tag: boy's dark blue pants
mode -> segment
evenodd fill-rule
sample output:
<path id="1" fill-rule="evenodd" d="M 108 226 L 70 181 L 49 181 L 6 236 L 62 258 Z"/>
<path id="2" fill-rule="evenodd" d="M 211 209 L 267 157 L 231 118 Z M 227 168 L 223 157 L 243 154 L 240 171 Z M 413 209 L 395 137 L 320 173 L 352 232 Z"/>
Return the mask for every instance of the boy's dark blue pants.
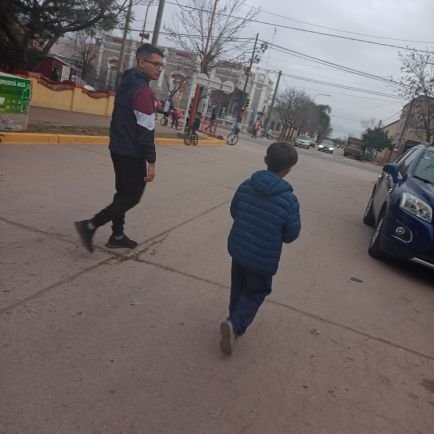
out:
<path id="1" fill-rule="evenodd" d="M 264 276 L 248 270 L 240 265 L 236 262 L 232 260 L 231 279 L 231 289 L 229 311 L 229 318 L 237 335 L 241 335 L 245 332 L 247 328 L 252 322 L 259 308 L 263 302 L 266 296 L 270 294 L 272 289 L 272 275 Z"/>

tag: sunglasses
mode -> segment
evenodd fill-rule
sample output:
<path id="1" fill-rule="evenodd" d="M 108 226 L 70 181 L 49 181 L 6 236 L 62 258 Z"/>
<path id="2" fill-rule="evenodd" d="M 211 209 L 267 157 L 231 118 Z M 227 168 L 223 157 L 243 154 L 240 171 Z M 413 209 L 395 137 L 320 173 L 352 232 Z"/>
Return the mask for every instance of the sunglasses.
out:
<path id="1" fill-rule="evenodd" d="M 146 59 L 142 58 L 142 60 L 153 65 L 155 67 L 160 69 L 164 69 L 165 68 L 165 64 L 158 62 L 150 61 Z"/>

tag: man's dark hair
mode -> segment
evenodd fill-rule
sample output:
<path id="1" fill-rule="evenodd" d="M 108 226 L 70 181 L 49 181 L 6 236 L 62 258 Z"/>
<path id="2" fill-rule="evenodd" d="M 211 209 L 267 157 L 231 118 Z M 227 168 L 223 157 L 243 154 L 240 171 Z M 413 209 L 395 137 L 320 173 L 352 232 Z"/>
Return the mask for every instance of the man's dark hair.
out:
<path id="1" fill-rule="evenodd" d="M 136 58 L 150 57 L 152 54 L 156 54 L 162 57 L 164 57 L 164 55 L 162 51 L 158 48 L 149 43 L 145 43 L 138 47 L 138 48 L 136 52 Z"/>
<path id="2" fill-rule="evenodd" d="M 268 169 L 273 172 L 277 173 L 290 168 L 296 164 L 298 160 L 298 154 L 294 146 L 289 143 L 285 142 L 276 142 L 267 147 L 266 158 L 266 162 Z"/>

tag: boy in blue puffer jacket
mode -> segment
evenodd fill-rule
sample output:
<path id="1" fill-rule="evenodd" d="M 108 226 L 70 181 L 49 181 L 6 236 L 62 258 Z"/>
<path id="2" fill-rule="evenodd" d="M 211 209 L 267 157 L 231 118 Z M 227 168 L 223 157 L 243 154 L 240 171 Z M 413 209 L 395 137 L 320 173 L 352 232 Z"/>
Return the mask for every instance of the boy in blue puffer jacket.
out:
<path id="1" fill-rule="evenodd" d="M 228 319 L 221 323 L 221 340 L 220 345 L 222 352 L 228 355 L 232 353 L 236 337 L 241 336 L 252 322 L 265 297 L 271 293 L 273 275 L 277 272 L 283 243 L 290 243 L 298 237 L 301 227 L 298 201 L 290 184 L 283 179 L 297 162 L 299 156 L 293 145 L 285 142 L 279 142 L 269 145 L 265 158 L 266 170 L 257 171 L 239 186 L 231 203 L 230 213 L 234 221 L 228 240 L 228 251 L 232 258 L 231 281 L 231 289 Z"/>

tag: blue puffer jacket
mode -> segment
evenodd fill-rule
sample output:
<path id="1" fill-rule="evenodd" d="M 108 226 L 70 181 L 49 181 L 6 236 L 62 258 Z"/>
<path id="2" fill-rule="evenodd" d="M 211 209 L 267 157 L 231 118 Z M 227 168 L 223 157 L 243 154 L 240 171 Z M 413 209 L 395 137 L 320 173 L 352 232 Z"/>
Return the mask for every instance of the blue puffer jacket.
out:
<path id="1" fill-rule="evenodd" d="M 240 185 L 232 201 L 230 211 L 234 221 L 228 240 L 228 250 L 234 261 L 254 272 L 265 275 L 274 275 L 277 271 L 282 249 L 282 242 L 289 243 L 293 241 L 298 237 L 301 227 L 298 201 L 293 192 L 292 186 L 272 171 L 263 170 L 255 173 L 247 180 Z"/>

